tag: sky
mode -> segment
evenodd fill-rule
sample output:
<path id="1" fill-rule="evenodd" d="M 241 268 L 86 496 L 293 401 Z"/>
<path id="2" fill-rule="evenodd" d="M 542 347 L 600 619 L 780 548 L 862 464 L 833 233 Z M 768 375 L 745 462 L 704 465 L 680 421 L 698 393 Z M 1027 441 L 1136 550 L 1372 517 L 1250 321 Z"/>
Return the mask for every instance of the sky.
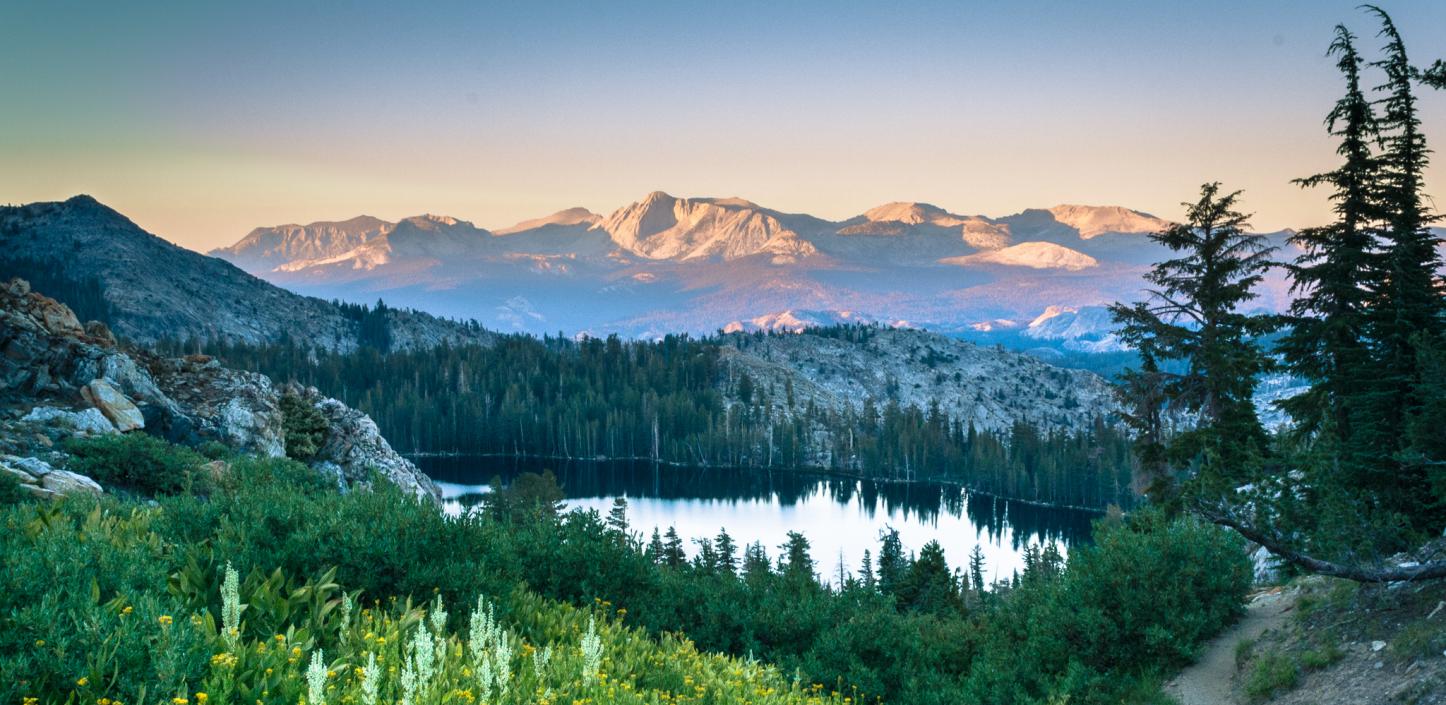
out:
<path id="1" fill-rule="evenodd" d="M 1326 196 L 1289 183 L 1336 163 L 1322 120 L 1341 88 L 1339 75 L 1324 53 L 1336 22 L 1353 28 L 1368 56 L 1377 54 L 1376 24 L 1349 0 L 1246 2 L 841 2 L 438 2 L 83 2 L 11 0 L 0 9 L 0 204 L 60 199 L 87 192 L 165 238 L 199 250 L 234 242 L 255 226 L 371 215 L 391 219 L 436 212 L 496 228 L 577 205 L 606 213 L 660 189 L 679 196 L 740 196 L 779 210 L 843 219 L 890 200 L 926 201 L 960 213 L 996 216 L 1063 203 L 1123 205 L 1174 219 L 1205 180 L 1240 189 L 1261 231 L 1316 224 L 1329 218 Z M 1446 1 L 1384 0 L 1417 64 L 1446 56 Z M 1427 139 L 1440 150 L 1446 143 L 1446 93 L 1422 91 Z M 1446 206 L 1446 156 L 1428 173 L 1428 189 Z"/>

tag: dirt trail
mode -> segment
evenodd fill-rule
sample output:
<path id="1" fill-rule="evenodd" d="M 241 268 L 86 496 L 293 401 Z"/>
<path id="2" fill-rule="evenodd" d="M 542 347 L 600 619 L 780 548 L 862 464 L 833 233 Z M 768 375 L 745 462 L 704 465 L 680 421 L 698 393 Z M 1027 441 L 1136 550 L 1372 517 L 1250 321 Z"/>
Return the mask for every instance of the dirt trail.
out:
<path id="1" fill-rule="evenodd" d="M 1254 640 L 1268 630 L 1280 627 L 1295 602 L 1296 591 L 1277 589 L 1256 595 L 1249 603 L 1242 619 L 1207 645 L 1199 660 L 1166 685 L 1165 691 L 1182 705 L 1237 705 L 1233 692 L 1234 686 L 1236 645 L 1241 641 Z"/>

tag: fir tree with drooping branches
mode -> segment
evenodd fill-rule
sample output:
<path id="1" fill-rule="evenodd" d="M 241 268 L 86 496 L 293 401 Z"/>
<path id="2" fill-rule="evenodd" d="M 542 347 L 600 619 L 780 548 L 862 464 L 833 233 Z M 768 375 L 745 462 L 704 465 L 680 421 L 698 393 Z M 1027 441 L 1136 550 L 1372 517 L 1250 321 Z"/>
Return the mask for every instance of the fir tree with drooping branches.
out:
<path id="1" fill-rule="evenodd" d="M 1147 300 L 1131 304 L 1117 303 L 1110 308 L 1121 327 L 1121 337 L 1151 360 L 1185 362 L 1185 372 L 1165 375 L 1163 389 L 1169 404 L 1198 418 L 1193 429 L 1175 435 L 1167 444 L 1166 455 L 1172 466 L 1192 468 L 1193 492 L 1215 494 L 1229 490 L 1249 478 L 1268 454 L 1268 438 L 1257 417 L 1252 398 L 1258 375 L 1270 368 L 1272 362 L 1256 340 L 1276 327 L 1275 316 L 1249 314 L 1244 309 L 1256 296 L 1253 290 L 1271 264 L 1272 248 L 1263 236 L 1248 231 L 1248 215 L 1236 210 L 1240 192 L 1222 193 L 1219 182 L 1204 184 L 1198 201 L 1187 204 L 1187 221 L 1151 235 L 1151 239 L 1179 255 L 1156 265 L 1145 277 L 1153 286 Z"/>

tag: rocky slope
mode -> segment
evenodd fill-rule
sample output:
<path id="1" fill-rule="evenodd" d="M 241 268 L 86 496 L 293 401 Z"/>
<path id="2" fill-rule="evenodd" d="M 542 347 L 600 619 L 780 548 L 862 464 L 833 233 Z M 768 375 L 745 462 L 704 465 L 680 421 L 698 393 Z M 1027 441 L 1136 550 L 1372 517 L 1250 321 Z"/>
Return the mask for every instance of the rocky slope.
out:
<path id="1" fill-rule="evenodd" d="M 121 338 L 147 344 L 161 339 L 222 337 L 247 342 L 274 341 L 284 336 L 303 337 L 325 347 L 346 350 L 357 345 L 358 324 L 339 307 L 324 300 L 298 295 L 251 276 L 230 263 L 181 248 L 143 230 L 119 213 L 84 195 L 62 202 L 0 208 L 0 267 L 14 275 L 26 276 L 39 267 L 72 282 L 97 281 L 111 310 L 109 323 Z M 444 341 L 485 340 L 488 334 L 434 316 L 400 310 L 392 311 L 393 344 L 400 347 L 430 346 Z M 314 229 L 311 235 L 256 252 L 246 251 L 259 257 L 281 250 L 325 249 L 336 245 Z M 272 239 L 258 236 L 257 243 L 275 243 Z"/>
<path id="2" fill-rule="evenodd" d="M 407 460 L 395 453 L 368 417 L 311 389 L 279 388 L 263 375 L 227 369 L 208 356 L 160 357 L 141 350 L 122 348 L 102 323 L 81 324 L 65 305 L 31 290 L 26 281 L 14 279 L 0 286 L 0 447 L 0 467 L 39 494 L 101 490 L 93 480 L 64 471 L 65 457 L 61 442 L 70 437 L 120 433 L 149 433 L 187 446 L 217 441 L 239 452 L 274 457 L 285 455 L 283 394 L 290 394 L 315 409 L 326 423 L 321 449 L 307 463 L 345 488 L 366 485 L 373 471 L 413 494 L 434 500 L 439 496 L 435 486 Z"/>
<path id="3" fill-rule="evenodd" d="M 928 410 L 934 402 L 947 417 L 969 423 L 981 430 L 1006 432 L 1019 420 L 1046 430 L 1081 430 L 1096 418 L 1110 417 L 1120 409 L 1110 383 L 1090 372 L 1054 367 L 1028 355 L 978 345 L 921 330 L 879 327 L 857 327 L 786 335 L 725 335 L 725 360 L 732 376 L 747 373 L 756 385 L 781 389 L 791 386 L 797 408 L 812 404 L 831 410 L 860 409 L 867 400 L 880 407 L 892 402 Z M 774 395 L 774 400 L 783 406 L 783 395 Z"/>

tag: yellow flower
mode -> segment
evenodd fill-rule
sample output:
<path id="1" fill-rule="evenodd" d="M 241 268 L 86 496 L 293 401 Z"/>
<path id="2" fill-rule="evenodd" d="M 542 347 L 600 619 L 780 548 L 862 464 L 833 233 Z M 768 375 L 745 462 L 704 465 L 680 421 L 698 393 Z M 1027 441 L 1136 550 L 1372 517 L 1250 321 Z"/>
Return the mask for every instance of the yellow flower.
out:
<path id="1" fill-rule="evenodd" d="M 76 685 L 82 687 L 86 686 L 88 683 L 88 677 L 82 677 L 76 680 Z"/>
<path id="2" fill-rule="evenodd" d="M 175 705 L 188 705 L 188 699 L 183 697 L 174 697 L 171 702 Z"/>
<path id="3" fill-rule="evenodd" d="M 34 641 L 34 645 L 38 648 L 39 647 L 43 647 L 46 645 L 46 641 L 42 639 Z"/>
<path id="4" fill-rule="evenodd" d="M 172 624 L 173 620 L 170 615 L 162 615 L 158 617 L 158 622 L 163 626 L 168 626 Z"/>
<path id="5" fill-rule="evenodd" d="M 133 607 L 128 605 L 122 610 L 121 615 L 130 615 L 133 611 Z"/>
<path id="6" fill-rule="evenodd" d="M 198 704 L 203 704 L 207 701 L 208 697 L 207 693 L 201 692 L 197 692 L 194 696 Z"/>

